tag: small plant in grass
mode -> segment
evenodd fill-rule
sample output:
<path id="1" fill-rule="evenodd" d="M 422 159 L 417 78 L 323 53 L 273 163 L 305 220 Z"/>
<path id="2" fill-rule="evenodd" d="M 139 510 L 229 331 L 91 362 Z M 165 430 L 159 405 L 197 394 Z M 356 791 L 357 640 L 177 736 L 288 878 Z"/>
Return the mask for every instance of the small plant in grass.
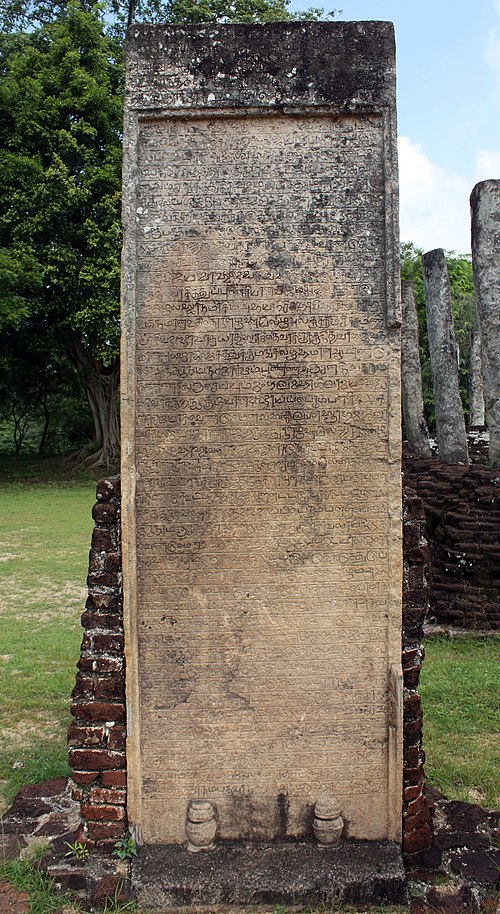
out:
<path id="1" fill-rule="evenodd" d="M 117 886 L 114 893 L 113 898 L 107 897 L 105 903 L 103 914 L 123 914 L 123 912 L 127 912 L 127 914 L 135 914 L 137 906 L 135 901 L 131 900 L 127 902 L 122 901 L 121 898 L 124 884 L 122 880 Z"/>
<path id="2" fill-rule="evenodd" d="M 132 837 L 128 836 L 117 840 L 114 846 L 113 854 L 123 861 L 132 859 L 133 857 L 137 855 L 137 848 L 136 843 Z"/>
<path id="3" fill-rule="evenodd" d="M 68 850 L 64 856 L 79 860 L 83 860 L 88 858 L 90 853 L 88 846 L 84 843 L 79 841 L 75 841 L 74 843 L 67 842 Z"/>

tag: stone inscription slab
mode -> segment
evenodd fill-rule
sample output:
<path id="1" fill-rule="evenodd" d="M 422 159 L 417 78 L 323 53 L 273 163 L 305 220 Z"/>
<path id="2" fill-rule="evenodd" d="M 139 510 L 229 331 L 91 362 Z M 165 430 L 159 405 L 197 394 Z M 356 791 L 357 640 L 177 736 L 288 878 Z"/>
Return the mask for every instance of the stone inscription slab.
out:
<path id="1" fill-rule="evenodd" d="M 189 97 L 171 99 L 162 81 L 154 97 L 154 63 L 161 73 L 162 45 L 177 59 L 177 76 L 199 29 L 138 30 L 129 65 L 129 174 L 134 174 L 127 196 L 124 299 L 124 536 L 128 674 L 130 817 L 147 843 L 183 843 L 188 802 L 194 798 L 211 799 L 217 810 L 219 838 L 262 840 L 310 835 L 314 802 L 324 792 L 338 796 L 351 837 L 398 837 L 400 806 L 399 710 L 389 698 L 400 657 L 399 429 L 398 344 L 394 320 L 395 262 L 391 174 L 393 143 L 387 99 L 345 110 L 315 97 L 282 113 L 255 90 L 228 109 L 224 92 L 194 108 Z M 219 28 L 211 33 L 232 46 L 235 60 L 246 52 L 249 30 Z M 151 107 L 140 101 L 141 53 L 145 46 Z M 271 31 L 293 43 L 305 30 L 273 26 Z M 312 44 L 322 27 L 307 27 L 305 33 Z M 327 27 L 333 54 L 336 28 Z"/>

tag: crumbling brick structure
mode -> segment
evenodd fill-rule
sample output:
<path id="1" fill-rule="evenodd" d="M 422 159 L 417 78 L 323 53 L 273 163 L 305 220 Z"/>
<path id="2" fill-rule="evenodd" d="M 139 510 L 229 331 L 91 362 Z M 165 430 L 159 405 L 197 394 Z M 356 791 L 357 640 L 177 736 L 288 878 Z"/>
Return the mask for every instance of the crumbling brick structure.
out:
<path id="1" fill-rule="evenodd" d="M 111 852 L 117 839 L 126 834 L 126 789 L 125 668 L 122 599 L 120 524 L 120 477 L 114 477 L 97 483 L 97 501 L 93 509 L 94 527 L 89 560 L 88 597 L 82 619 L 84 634 L 71 708 L 74 719 L 69 730 L 69 762 L 73 770 L 74 796 L 81 802 L 81 812 L 86 828 L 85 840 L 88 846 Z"/>
<path id="2" fill-rule="evenodd" d="M 423 626 L 429 605 L 430 558 L 425 536 L 425 517 L 423 503 L 413 490 L 405 488 L 403 503 L 403 633 L 402 660 L 404 684 L 404 759 L 403 850 L 407 856 L 427 850 L 432 844 L 431 818 L 426 800 L 424 767 L 425 757 L 422 742 L 423 713 L 418 688 L 424 653 L 422 642 Z"/>
<path id="3" fill-rule="evenodd" d="M 477 463 L 469 465 L 446 465 L 435 458 L 421 459 L 410 455 L 405 458 L 405 483 L 417 492 L 424 505 L 426 520 L 426 531 L 432 566 L 432 577 L 430 599 L 430 617 L 440 624 L 473 630 L 499 630 L 500 623 L 500 471 Z"/>

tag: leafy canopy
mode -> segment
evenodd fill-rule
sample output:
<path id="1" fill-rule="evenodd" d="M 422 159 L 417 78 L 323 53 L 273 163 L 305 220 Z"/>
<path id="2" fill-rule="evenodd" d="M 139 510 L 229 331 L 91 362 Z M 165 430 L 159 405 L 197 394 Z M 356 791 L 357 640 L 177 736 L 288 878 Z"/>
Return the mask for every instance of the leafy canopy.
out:
<path id="1" fill-rule="evenodd" d="M 0 270 L 7 278 L 0 301 L 2 323 L 14 322 L 29 313 L 32 320 L 48 323 L 62 343 L 74 332 L 105 362 L 114 357 L 118 341 L 117 305 L 119 284 L 121 124 L 122 69 L 111 40 L 102 35 L 101 23 L 94 15 L 71 3 L 64 17 L 29 33 L 0 36 L 0 238 Z"/>
<path id="2" fill-rule="evenodd" d="M 325 14 L 324 8 L 313 7 L 299 12 L 290 12 L 290 0 L 103 0 L 98 4 L 84 0 L 78 0 L 81 10 L 91 13 L 100 21 L 104 30 L 123 39 L 124 28 L 130 21 L 181 24 L 205 22 L 263 23 L 277 21 L 300 20 L 315 20 L 334 17 L 340 10 L 333 9 Z M 62 18 L 67 15 L 72 0 L 4 0 L 0 0 L 0 28 L 5 32 L 28 31 Z"/>

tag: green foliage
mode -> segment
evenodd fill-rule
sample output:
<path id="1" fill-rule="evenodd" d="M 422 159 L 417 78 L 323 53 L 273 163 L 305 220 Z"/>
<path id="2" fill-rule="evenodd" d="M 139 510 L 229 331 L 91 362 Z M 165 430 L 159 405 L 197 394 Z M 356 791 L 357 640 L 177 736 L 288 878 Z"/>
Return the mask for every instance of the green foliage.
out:
<path id="1" fill-rule="evenodd" d="M 5 248 L 0 249 L 0 333 L 6 328 L 18 328 L 22 319 L 28 316 L 30 308 L 30 299 L 32 294 L 40 290 L 42 280 L 40 268 L 33 255 L 26 251 L 14 248 L 12 250 Z M 0 174 L 0 185 L 2 180 L 5 176 Z"/>
<path id="2" fill-rule="evenodd" d="M 137 855 L 137 848 L 136 843 L 132 837 L 128 836 L 117 840 L 114 846 L 113 854 L 122 860 L 129 860 Z"/>
<path id="3" fill-rule="evenodd" d="M 66 857 L 70 857 L 74 859 L 81 860 L 87 859 L 89 857 L 90 853 L 88 846 L 84 843 L 79 841 L 75 841 L 74 843 L 67 842 L 68 850 L 65 855 Z"/>
<path id="4" fill-rule="evenodd" d="M 13 452 L 19 455 L 20 451 L 43 454 L 48 453 L 62 453 L 79 445 L 81 439 L 88 440 L 91 430 L 82 388 L 75 371 L 44 325 L 30 318 L 25 318 L 15 327 L 11 327 L 1 334 L 2 352 L 0 356 L 0 451 Z"/>
<path id="5" fill-rule="evenodd" d="M 460 390 L 466 418 L 468 414 L 469 392 L 469 366 L 471 334 L 477 320 L 474 290 L 472 264 L 470 258 L 459 256 L 452 252 L 445 252 L 449 276 L 454 325 L 460 356 L 459 370 Z M 435 430 L 434 397 L 432 383 L 432 377 L 426 321 L 425 292 L 422 264 L 423 250 L 410 243 L 403 243 L 401 247 L 401 279 L 413 282 L 418 316 L 423 395 L 426 417 L 430 430 Z"/>
<path id="6" fill-rule="evenodd" d="M 121 130 L 121 105 L 122 67 L 116 58 L 115 45 L 103 36 L 100 20 L 74 3 L 68 5 L 65 17 L 26 35 L 1 35 L 0 54 L 3 75 L 0 85 L 0 248 L 9 252 L 11 264 L 21 270 L 24 262 L 31 264 L 29 310 L 33 320 L 48 321 L 53 335 L 62 346 L 75 333 L 105 365 L 116 357 L 119 334 L 117 307 L 119 283 Z"/>
<path id="7" fill-rule="evenodd" d="M 46 449 L 49 426 L 54 427 L 54 413 L 63 416 L 62 402 L 72 398 L 80 412 L 83 389 L 92 405 L 90 390 L 96 395 L 102 373 L 117 372 L 119 339 L 119 285 L 122 98 L 123 82 L 122 47 L 111 37 L 105 35 L 100 10 L 72 0 L 63 7 L 52 6 L 52 20 L 28 32 L 0 33 L 0 277 L 5 279 L 0 297 L 0 349 L 6 354 L 0 369 L 8 395 L 1 413 L 9 420 L 17 453 L 31 429 L 42 421 L 41 450 Z M 113 415 L 116 411 L 116 397 L 101 398 Z M 95 440 L 100 448 L 103 436 L 95 418 Z M 81 387 L 77 387 L 71 365 L 78 369 Z M 58 436 L 58 446 L 72 438 L 71 434 Z M 118 426 L 107 417 L 109 427 Z"/>
<path id="8" fill-rule="evenodd" d="M 310 8 L 299 13 L 291 13 L 289 9 L 290 0 L 229 0 L 173 0 L 169 0 L 155 15 L 155 21 L 162 21 L 174 23 L 219 22 L 263 23 L 270 22 L 296 20 L 318 20 L 324 17 L 324 10 L 320 8 Z M 149 10 L 140 5 L 134 10 L 137 18 L 148 18 Z M 333 10 L 328 13 L 328 17 L 334 17 L 337 11 Z"/>
<path id="9" fill-rule="evenodd" d="M 323 8 L 314 7 L 298 12 L 290 12 L 290 0 L 134 0 L 105 0 L 98 6 L 87 0 L 78 0 L 82 10 L 98 14 L 108 33 L 122 40 L 126 24 L 131 21 L 158 23 L 174 23 L 223 22 L 260 23 L 288 20 L 318 20 L 324 18 L 333 18 L 340 10 L 332 9 L 325 14 Z M 65 0 L 3 0 L 0 10 L 0 26 L 7 32 L 27 30 L 52 22 L 67 15 L 71 1 Z"/>

